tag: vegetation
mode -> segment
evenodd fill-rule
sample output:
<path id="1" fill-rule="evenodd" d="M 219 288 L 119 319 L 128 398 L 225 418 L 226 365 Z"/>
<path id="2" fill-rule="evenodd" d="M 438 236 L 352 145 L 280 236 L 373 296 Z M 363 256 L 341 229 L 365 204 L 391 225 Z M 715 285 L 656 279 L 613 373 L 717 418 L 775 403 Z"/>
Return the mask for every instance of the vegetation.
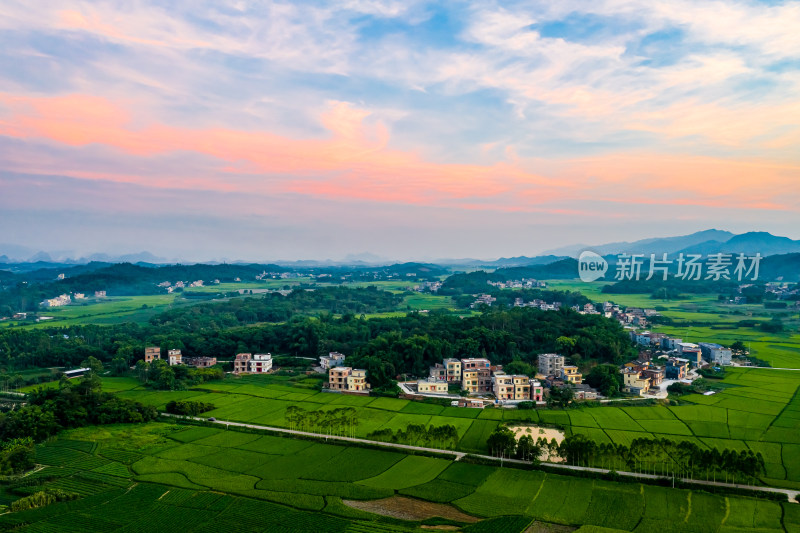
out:
<path id="1" fill-rule="evenodd" d="M 547 397 L 547 403 L 548 407 L 561 408 L 566 408 L 573 402 L 575 395 L 574 388 L 568 384 L 563 386 L 553 386 L 549 389 L 549 393 Z"/>
<path id="2" fill-rule="evenodd" d="M 138 402 L 124 399 L 113 394 L 101 392 L 101 383 L 95 372 L 89 372 L 76 384 L 64 379 L 60 384 L 60 388 L 40 389 L 29 394 L 29 404 L 9 413 L 0 413 L 0 442 L 13 442 L 17 439 L 17 447 L 22 443 L 18 440 L 28 438 L 40 442 L 64 429 L 96 424 L 131 423 L 139 423 L 153 420 L 157 415 L 156 409 Z"/>
<path id="3" fill-rule="evenodd" d="M 8 439 L 0 444 L 0 475 L 18 474 L 34 467 L 35 461 L 35 455 L 34 442 L 31 437 Z"/>
<path id="4" fill-rule="evenodd" d="M 102 327 L 92 326 L 31 330 L 5 330 L 0 333 L 0 364 L 16 368 L 40 366 L 75 366 L 90 356 L 106 362 L 120 358 L 129 366 L 142 357 L 146 345 L 158 345 L 181 349 L 184 357 L 231 355 L 240 352 L 268 352 L 315 358 L 332 350 L 348 354 L 348 364 L 366 369 L 373 389 L 391 388 L 397 374 L 427 375 L 428 367 L 446 357 L 488 357 L 499 365 L 520 361 L 532 366 L 539 352 L 556 351 L 561 346 L 571 346 L 569 354 L 577 364 L 586 361 L 623 362 L 635 354 L 627 336 L 617 322 L 597 315 L 581 315 L 570 310 L 548 311 L 526 308 L 516 308 L 508 310 L 493 310 L 479 315 L 462 318 L 439 312 L 366 320 L 350 315 L 335 318 L 328 314 L 315 318 L 295 316 L 286 323 L 253 327 L 227 328 L 227 316 L 181 315 L 182 319 L 142 327 L 132 324 Z M 193 370 L 165 366 L 157 361 L 148 370 L 143 362 L 137 367 L 141 380 L 161 389 L 179 390 L 193 384 Z"/>
<path id="5" fill-rule="evenodd" d="M 600 392 L 603 396 L 610 397 L 619 396 L 623 387 L 623 377 L 620 373 L 619 368 L 615 365 L 600 365 L 593 367 L 585 379 L 585 382 Z"/>
<path id="6" fill-rule="evenodd" d="M 136 364 L 136 374 L 141 382 L 153 388 L 163 390 L 185 390 L 191 386 L 214 380 L 221 380 L 224 376 L 224 371 L 218 366 L 203 368 L 196 368 L 183 365 L 170 365 L 167 361 L 158 359 L 150 363 L 140 360 Z"/>
<path id="7" fill-rule="evenodd" d="M 277 292 L 264 294 L 261 298 L 238 298 L 220 302 L 198 305 L 166 312 L 152 319 L 151 324 L 159 326 L 177 326 L 183 329 L 200 330 L 211 327 L 220 328 L 267 322 L 284 322 L 299 313 L 306 314 L 329 313 L 335 315 L 349 314 L 354 315 L 391 311 L 395 310 L 403 300 L 403 296 L 378 289 L 374 286 L 363 288 L 324 287 L 309 291 L 297 288 L 285 296 Z"/>
<path id="8" fill-rule="evenodd" d="M 213 410 L 216 408 L 213 404 L 196 401 L 177 401 L 173 400 L 166 404 L 166 412 L 168 413 L 185 416 L 196 416 L 205 412 Z"/>
<path id="9" fill-rule="evenodd" d="M 420 424 L 410 424 L 403 430 L 394 431 L 388 428 L 386 429 L 373 431 L 367 435 L 367 439 L 388 442 L 392 442 L 425 447 L 435 447 L 445 449 L 453 449 L 457 448 L 459 439 L 457 428 L 452 425 L 432 426 L 427 427 Z"/>
<path id="10" fill-rule="evenodd" d="M 617 444 L 598 444 L 583 435 L 578 434 L 567 437 L 559 446 L 558 453 L 568 464 L 583 466 L 596 466 L 613 469 L 674 476 L 680 478 L 715 480 L 747 482 L 756 482 L 759 477 L 765 473 L 765 462 L 761 453 L 755 453 L 751 450 L 722 450 L 702 448 L 692 442 L 686 441 L 679 442 L 671 439 L 654 439 L 638 438 L 633 440 L 629 446 Z"/>

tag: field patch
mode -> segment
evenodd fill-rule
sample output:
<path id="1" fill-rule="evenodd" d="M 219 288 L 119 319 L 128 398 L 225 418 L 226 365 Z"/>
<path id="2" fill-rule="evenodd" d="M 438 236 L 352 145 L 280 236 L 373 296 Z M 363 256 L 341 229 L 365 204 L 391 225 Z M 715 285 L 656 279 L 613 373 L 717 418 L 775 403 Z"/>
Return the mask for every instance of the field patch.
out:
<path id="1" fill-rule="evenodd" d="M 401 489 L 425 483 L 437 477 L 451 462 L 447 460 L 420 456 L 407 456 L 384 472 L 377 476 L 360 481 L 357 483 L 379 488 Z"/>
<path id="2" fill-rule="evenodd" d="M 364 502 L 343 500 L 343 504 L 360 510 L 404 520 L 418 521 L 436 517 L 440 517 L 464 523 L 474 523 L 479 520 L 473 516 L 466 514 L 451 506 L 442 504 L 426 502 L 415 499 L 398 496 L 384 499 Z"/>

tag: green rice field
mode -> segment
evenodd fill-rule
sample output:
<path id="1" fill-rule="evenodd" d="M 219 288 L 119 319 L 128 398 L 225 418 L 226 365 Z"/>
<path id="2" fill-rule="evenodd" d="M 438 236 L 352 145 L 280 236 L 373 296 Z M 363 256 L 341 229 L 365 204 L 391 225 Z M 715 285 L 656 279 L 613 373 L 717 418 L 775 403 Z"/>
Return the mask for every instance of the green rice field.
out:
<path id="1" fill-rule="evenodd" d="M 284 532 L 297 531 L 342 532 L 422 532 L 424 523 L 374 514 L 345 505 L 345 500 L 376 500 L 400 494 L 442 505 L 432 512 L 431 517 L 451 509 L 471 516 L 472 524 L 454 522 L 456 531 L 522 533 L 533 521 L 574 526 L 588 525 L 620 531 L 645 531 L 655 527 L 664 532 L 748 531 L 791 532 L 800 527 L 800 513 L 796 504 L 628 483 L 628 484 L 428 458 L 392 452 L 199 427 L 152 423 L 138 426 L 122 425 L 73 430 L 38 448 L 38 460 L 43 466 L 26 485 L 27 489 L 58 488 L 79 494 L 79 499 L 30 510 L 0 514 L 0 529 L 24 532 L 69 531 L 107 532 L 214 531 Z"/>

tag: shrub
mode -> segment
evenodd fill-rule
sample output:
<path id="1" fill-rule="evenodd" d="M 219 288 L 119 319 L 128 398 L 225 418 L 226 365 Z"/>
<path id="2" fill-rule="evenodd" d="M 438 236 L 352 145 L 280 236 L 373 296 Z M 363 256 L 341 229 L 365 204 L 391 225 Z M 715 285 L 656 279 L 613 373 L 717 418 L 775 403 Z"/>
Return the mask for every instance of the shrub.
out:
<path id="1" fill-rule="evenodd" d="M 166 410 L 168 413 L 187 416 L 196 416 L 202 413 L 216 409 L 213 404 L 196 401 L 173 401 L 166 403 Z"/>
<path id="2" fill-rule="evenodd" d="M 19 499 L 11 504 L 11 510 L 14 512 L 46 506 L 56 502 L 73 500 L 79 498 L 79 494 L 58 489 L 48 489 L 34 493 L 29 496 Z"/>

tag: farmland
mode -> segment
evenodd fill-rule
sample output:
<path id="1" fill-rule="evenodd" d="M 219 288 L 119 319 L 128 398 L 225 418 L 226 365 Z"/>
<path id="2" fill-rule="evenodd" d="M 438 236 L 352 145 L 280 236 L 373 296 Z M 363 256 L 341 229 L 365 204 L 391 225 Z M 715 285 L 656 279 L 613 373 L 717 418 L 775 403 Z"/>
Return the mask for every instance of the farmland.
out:
<path id="1" fill-rule="evenodd" d="M 290 427 L 285 418 L 286 409 L 294 405 L 306 410 L 331 410 L 347 406 L 357 409 L 358 424 L 354 435 L 361 437 L 380 429 L 400 429 L 410 424 L 433 425 L 452 424 L 459 434 L 458 450 L 485 454 L 487 437 L 501 422 L 560 425 L 566 429 L 567 434 L 584 434 L 598 442 L 612 442 L 626 445 L 636 438 L 666 438 L 678 441 L 690 441 L 703 448 L 752 449 L 765 457 L 767 473 L 763 480 L 767 484 L 788 488 L 800 488 L 800 431 L 800 375 L 793 371 L 750 369 L 729 369 L 723 383 L 731 385 L 713 396 L 692 395 L 685 397 L 682 405 L 634 407 L 595 406 L 563 410 L 538 410 L 524 411 L 490 408 L 482 410 L 448 407 L 396 399 L 341 395 L 319 392 L 312 387 L 316 380 L 271 376 L 234 377 L 212 385 L 213 392 L 189 391 L 152 391 L 139 386 L 134 380 L 123 378 L 106 378 L 103 383 L 120 396 L 163 408 L 169 400 L 187 399 L 213 403 L 216 409 L 205 414 L 219 419 L 281 427 Z"/>
<path id="2" fill-rule="evenodd" d="M 68 431 L 38 449 L 42 469 L 23 487 L 28 491 L 54 486 L 80 494 L 82 498 L 37 509 L 0 515 L 0 529 L 17 527 L 19 531 L 175 531 L 199 532 L 231 530 L 258 531 L 374 531 L 399 532 L 422 531 L 422 522 L 388 517 L 345 506 L 342 500 L 377 500 L 369 509 L 380 512 L 380 500 L 400 493 L 427 501 L 442 502 L 441 492 L 449 491 L 455 517 L 459 511 L 480 520 L 471 526 L 462 522 L 464 531 L 494 531 L 521 532 L 534 520 L 575 526 L 585 524 L 637 532 L 656 524 L 664 531 L 696 531 L 752 529 L 763 531 L 791 531 L 800 526 L 793 504 L 684 490 L 561 476 L 542 472 L 500 468 L 396 453 L 203 427 L 151 423 L 139 426 L 109 426 Z"/>

